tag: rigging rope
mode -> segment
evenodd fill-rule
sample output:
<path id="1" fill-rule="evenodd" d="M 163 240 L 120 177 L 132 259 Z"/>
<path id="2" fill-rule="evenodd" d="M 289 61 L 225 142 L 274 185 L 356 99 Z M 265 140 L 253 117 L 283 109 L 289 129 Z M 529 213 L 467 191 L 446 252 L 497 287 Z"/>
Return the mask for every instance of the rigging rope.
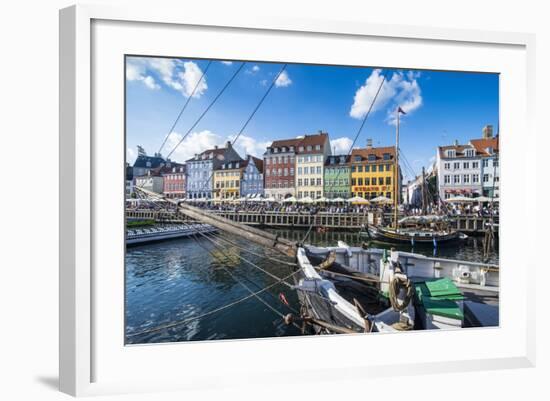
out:
<path id="1" fill-rule="evenodd" d="M 354 146 L 368 118 L 381 90 L 384 83 L 386 81 L 387 71 L 385 71 L 383 75 L 382 80 L 374 97 L 360 125 L 353 141 L 346 156 L 350 156 L 352 152 Z M 310 233 L 314 223 L 315 219 L 312 219 L 311 223 L 306 233 L 302 239 L 301 243 L 303 244 L 307 239 Z M 338 178 L 342 170 L 343 169 L 338 169 L 337 175 L 329 189 L 332 189 Z"/>
<path id="2" fill-rule="evenodd" d="M 173 153 L 198 124 L 210 109 L 216 102 L 221 96 L 233 81 L 241 70 L 242 70 L 246 62 L 242 62 L 241 64 L 228 81 L 204 111 L 192 125 L 186 133 L 174 147 L 166 156 L 168 159 Z"/>
<path id="3" fill-rule="evenodd" d="M 194 95 L 196 91 L 206 74 L 212 62 L 210 59 L 199 80 L 197 82 L 191 93 L 187 99 L 181 110 L 164 139 L 157 153 L 160 154 L 169 137 L 172 133 L 183 113 L 187 107 L 191 99 Z"/>

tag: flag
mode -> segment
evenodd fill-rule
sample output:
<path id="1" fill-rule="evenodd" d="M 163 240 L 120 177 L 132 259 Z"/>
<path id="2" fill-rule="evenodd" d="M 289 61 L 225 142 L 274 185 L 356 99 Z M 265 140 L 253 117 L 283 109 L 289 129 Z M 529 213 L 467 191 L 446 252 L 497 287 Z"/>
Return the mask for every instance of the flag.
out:
<path id="1" fill-rule="evenodd" d="M 408 113 L 405 113 L 401 107 L 398 107 L 398 113 L 406 114 Z"/>

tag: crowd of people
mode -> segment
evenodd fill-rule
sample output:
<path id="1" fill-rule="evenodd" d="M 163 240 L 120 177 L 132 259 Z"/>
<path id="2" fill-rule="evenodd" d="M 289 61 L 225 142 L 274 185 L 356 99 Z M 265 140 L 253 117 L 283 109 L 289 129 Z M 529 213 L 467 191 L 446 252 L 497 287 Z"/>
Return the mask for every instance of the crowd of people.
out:
<path id="1" fill-rule="evenodd" d="M 388 204 L 351 204 L 347 203 L 335 204 L 319 204 L 311 203 L 307 204 L 295 203 L 265 202 L 243 202 L 239 203 L 219 202 L 191 202 L 192 206 L 212 211 L 266 213 L 270 212 L 307 214 L 328 213 L 349 213 L 362 214 L 370 212 L 389 213 L 393 212 L 393 206 Z M 437 206 L 429 205 L 425 211 L 420 208 L 404 205 L 400 205 L 400 214 L 408 216 L 428 214 L 446 215 L 453 216 L 466 215 L 485 216 L 498 215 L 498 204 L 494 204 L 492 208 L 490 204 L 464 203 L 452 203 Z M 169 202 L 162 202 L 162 206 L 158 201 L 139 200 L 141 201 L 126 201 L 126 210 L 175 210 L 176 204 Z"/>

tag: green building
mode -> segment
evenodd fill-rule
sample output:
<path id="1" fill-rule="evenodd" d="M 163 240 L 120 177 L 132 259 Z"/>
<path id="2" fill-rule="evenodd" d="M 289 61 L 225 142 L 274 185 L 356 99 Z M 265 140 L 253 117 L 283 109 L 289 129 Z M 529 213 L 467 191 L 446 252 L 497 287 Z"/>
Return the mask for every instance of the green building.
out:
<path id="1" fill-rule="evenodd" d="M 331 155 L 326 158 L 324 166 L 324 196 L 331 199 L 338 198 L 348 199 L 351 195 L 350 181 L 351 177 L 350 162 L 350 155 Z"/>

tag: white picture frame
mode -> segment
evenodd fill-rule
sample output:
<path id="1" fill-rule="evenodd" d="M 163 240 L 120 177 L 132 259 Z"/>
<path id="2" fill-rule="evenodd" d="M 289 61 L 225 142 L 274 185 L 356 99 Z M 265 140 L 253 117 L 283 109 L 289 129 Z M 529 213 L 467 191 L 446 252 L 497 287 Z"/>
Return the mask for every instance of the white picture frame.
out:
<path id="1" fill-rule="evenodd" d="M 535 208 L 527 206 L 527 191 L 514 192 L 512 183 L 522 180 L 522 185 L 534 185 L 520 153 L 513 162 L 511 156 L 520 142 L 536 140 L 533 126 L 534 94 L 534 35 L 526 34 L 370 24 L 365 22 L 313 20 L 254 16 L 188 15 L 181 10 L 133 7 L 127 8 L 78 5 L 60 11 L 60 390 L 73 395 L 85 395 L 174 389 L 197 389 L 215 386 L 244 385 L 251 378 L 260 383 L 288 380 L 308 381 L 407 373 L 413 367 L 417 373 L 534 366 L 534 308 L 528 307 L 534 300 L 534 280 L 526 278 L 535 270 L 534 250 L 527 245 L 523 255 L 515 255 L 511 245 L 511 233 L 521 220 L 535 225 Z M 120 298 L 110 296 L 122 290 L 123 267 L 116 237 L 123 228 L 115 211 L 107 211 L 104 197 L 100 199 L 96 195 L 120 184 L 116 178 L 107 178 L 108 167 L 117 167 L 124 158 L 123 149 L 117 145 L 109 149 L 98 128 L 121 127 L 119 117 L 103 118 L 108 101 L 97 103 L 106 91 L 93 85 L 105 79 L 124 78 L 122 69 L 105 73 L 103 61 L 118 58 L 127 43 L 135 55 L 141 52 L 135 43 L 140 31 L 153 28 L 159 37 L 192 28 L 197 37 L 214 34 L 232 35 L 235 40 L 261 34 L 269 44 L 263 54 L 248 55 L 251 60 L 284 57 L 274 44 L 284 36 L 307 41 L 350 41 L 399 46 L 436 46 L 444 55 L 447 47 L 453 47 L 453 52 L 471 52 L 480 56 L 490 48 L 495 54 L 492 65 L 468 59 L 469 68 L 501 73 L 503 77 L 501 88 L 502 142 L 501 263 L 521 268 L 519 273 L 502 272 L 502 319 L 500 328 L 438 333 L 406 333 L 400 343 L 464 342 L 472 346 L 462 357 L 431 354 L 422 360 L 413 350 L 406 356 L 368 354 L 370 358 L 332 358 L 329 353 L 343 347 L 388 349 L 392 336 L 335 336 L 311 339 L 284 339 L 208 342 L 131 347 L 124 347 L 122 333 L 113 319 L 124 320 L 117 306 L 111 314 L 103 313 L 107 304 L 120 305 Z M 197 366 L 185 372 L 185 379 L 163 370 L 140 378 L 131 367 L 140 361 L 147 365 L 164 360 L 168 369 L 184 354 Z M 257 354 L 273 359 L 282 352 L 308 354 L 309 366 L 262 365 L 256 358 Z M 426 52 L 425 62 L 404 60 L 402 67 L 453 69 L 452 57 L 435 63 Z M 228 58 L 247 49 L 236 50 L 227 45 L 211 57 Z M 111 278 L 96 268 L 107 258 L 114 258 Z M 215 366 L 202 364 L 197 355 L 211 356 L 219 355 L 220 363 Z M 386 54 L 386 67 L 399 66 L 399 54 Z M 171 56 L 186 56 L 170 49 L 170 43 L 158 52 Z M 113 113 L 122 107 L 119 92 L 113 99 Z M 104 37 L 109 37 L 111 50 L 94 59 L 107 45 Z M 512 205 L 520 205 L 513 219 L 507 212 Z M 110 217 L 115 230 L 110 234 L 105 228 Z M 235 360 L 237 354 L 242 361 L 230 366 L 224 361 Z M 314 350 L 322 345 L 325 354 L 320 356 Z M 124 87 L 114 85 L 110 90 L 118 92 Z M 326 62 L 330 54 L 313 61 Z M 106 241 L 113 242 L 113 249 L 103 245 Z M 131 31 L 133 35 L 121 36 L 121 32 Z M 514 90 L 514 99 L 505 98 Z M 113 197 L 115 205 L 123 198 Z M 475 347 L 490 343 L 490 348 Z M 98 287 L 103 295 L 97 298 Z"/>

